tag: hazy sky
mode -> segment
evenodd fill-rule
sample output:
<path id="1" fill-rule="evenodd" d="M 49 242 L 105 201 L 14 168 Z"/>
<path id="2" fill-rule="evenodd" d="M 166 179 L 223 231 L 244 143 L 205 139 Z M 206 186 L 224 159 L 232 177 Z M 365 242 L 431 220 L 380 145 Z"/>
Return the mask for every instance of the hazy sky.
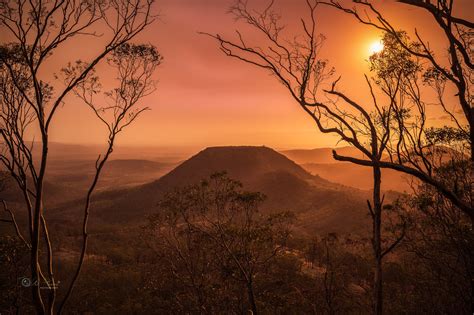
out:
<path id="1" fill-rule="evenodd" d="M 139 118 L 119 139 L 119 144 L 126 145 L 177 146 L 246 145 L 266 145 L 278 148 L 303 148 L 333 146 L 337 143 L 334 138 L 319 134 L 311 121 L 290 97 L 284 88 L 266 72 L 228 57 L 218 50 L 217 42 L 196 32 L 201 31 L 221 34 L 234 38 L 234 30 L 243 26 L 226 13 L 233 0 L 157 0 L 155 10 L 160 13 L 160 19 L 148 28 L 137 40 L 151 43 L 157 46 L 164 57 L 164 61 L 155 74 L 159 81 L 157 91 L 142 102 L 152 109 Z M 327 37 L 322 53 L 343 77 L 339 88 L 362 100 L 367 94 L 362 75 L 368 72 L 366 60 L 369 55 L 369 46 L 382 35 L 367 26 L 359 25 L 350 17 L 328 7 L 320 7 L 317 14 L 319 31 Z M 90 112 L 78 101 L 69 99 L 67 104 L 62 108 L 53 127 L 51 140 L 72 143 L 100 143 L 106 141 L 102 126 L 94 122 Z M 392 1 L 380 0 L 380 6 L 397 26 L 411 30 L 415 27 L 428 38 L 435 49 L 441 49 L 444 43 L 438 39 L 439 29 L 429 22 L 429 16 Z M 300 31 L 299 16 L 308 17 L 304 0 L 275 0 L 275 8 L 281 12 L 288 29 L 288 37 L 292 37 L 295 30 Z M 65 48 L 60 55 L 53 58 L 58 64 L 79 58 L 86 58 L 94 49 L 84 41 Z M 472 0 L 458 1 L 459 15 L 473 19 Z M 249 0 L 249 4 L 261 9 L 267 1 Z M 249 32 L 248 38 L 258 40 Z M 71 57 L 75 53 L 80 53 L 79 57 Z"/>

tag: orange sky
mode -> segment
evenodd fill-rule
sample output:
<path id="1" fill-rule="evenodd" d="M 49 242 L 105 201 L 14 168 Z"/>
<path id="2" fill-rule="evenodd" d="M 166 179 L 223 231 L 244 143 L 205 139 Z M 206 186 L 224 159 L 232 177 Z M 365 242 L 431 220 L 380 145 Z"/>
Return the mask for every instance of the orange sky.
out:
<path id="1" fill-rule="evenodd" d="M 164 61 L 157 71 L 156 76 L 159 82 L 157 91 L 142 102 L 152 109 L 139 118 L 120 138 L 118 145 L 184 146 L 202 147 L 216 145 L 265 145 L 277 148 L 310 148 L 336 145 L 335 139 L 318 133 L 311 121 L 294 102 L 282 86 L 264 71 L 225 56 L 219 51 L 215 42 L 196 33 L 202 31 L 233 36 L 233 30 L 240 27 L 226 11 L 233 0 L 158 0 L 154 8 L 161 13 L 161 18 L 141 35 L 139 40 L 155 44 L 164 57 Z M 326 35 L 327 40 L 322 53 L 343 77 L 340 87 L 343 91 L 362 99 L 367 95 L 362 75 L 367 71 L 368 46 L 381 35 L 369 27 L 358 24 L 351 18 L 331 8 L 321 6 L 317 15 L 319 31 Z M 106 141 L 102 126 L 96 123 L 87 108 L 71 97 L 67 104 L 62 108 L 52 129 L 51 141 L 74 143 L 102 143 Z M 427 15 L 388 0 L 380 0 L 380 5 L 397 26 L 412 30 L 415 26 L 430 39 L 434 49 L 443 47 L 437 36 L 439 30 L 430 23 Z M 276 8 L 281 11 L 289 31 L 293 30 L 299 17 L 306 14 L 304 0 L 275 0 Z M 72 46 L 65 47 L 62 54 L 54 58 L 55 62 L 85 58 L 93 50 L 91 46 L 76 43 Z M 473 20 L 472 0 L 458 0 L 459 15 Z M 248 0 L 252 4 L 261 7 L 268 1 Z M 72 57 L 76 52 L 80 55 Z"/>

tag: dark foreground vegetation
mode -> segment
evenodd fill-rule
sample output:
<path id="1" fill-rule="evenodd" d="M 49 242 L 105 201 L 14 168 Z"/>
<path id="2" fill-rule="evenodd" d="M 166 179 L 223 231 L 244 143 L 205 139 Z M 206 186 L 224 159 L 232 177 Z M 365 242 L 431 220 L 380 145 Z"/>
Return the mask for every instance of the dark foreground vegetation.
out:
<path id="1" fill-rule="evenodd" d="M 294 227 L 298 220 L 292 212 L 262 212 L 260 209 L 266 198 L 258 192 L 247 192 L 241 184 L 231 179 L 224 173 L 217 173 L 198 183 L 167 193 L 158 206 L 157 210 L 138 226 L 114 225 L 97 227 L 91 233 L 93 240 L 88 252 L 83 276 L 78 283 L 67 313 L 123 314 L 148 313 L 152 314 L 175 313 L 210 314 L 226 313 L 245 314 L 250 309 L 253 313 L 302 314 L 351 314 L 370 313 L 372 305 L 372 293 L 373 261 L 369 239 L 360 235 L 331 233 L 304 238 Z M 403 233 L 404 238 L 384 263 L 384 291 L 386 312 L 390 314 L 428 313 L 433 314 L 469 314 L 472 300 L 470 264 L 472 263 L 473 241 L 470 225 L 459 212 L 428 187 L 421 187 L 416 197 L 404 196 L 386 207 L 389 224 L 384 227 L 384 234 L 389 240 Z M 20 282 L 30 276 L 28 269 L 29 250 L 15 234 L 1 237 L 2 313 L 34 313 L 30 290 Z M 58 267 L 57 279 L 68 279 L 79 253 L 80 235 L 77 230 L 55 225 L 54 251 L 59 257 L 56 263 Z M 64 283 L 58 282 L 58 297 L 63 294 Z"/>

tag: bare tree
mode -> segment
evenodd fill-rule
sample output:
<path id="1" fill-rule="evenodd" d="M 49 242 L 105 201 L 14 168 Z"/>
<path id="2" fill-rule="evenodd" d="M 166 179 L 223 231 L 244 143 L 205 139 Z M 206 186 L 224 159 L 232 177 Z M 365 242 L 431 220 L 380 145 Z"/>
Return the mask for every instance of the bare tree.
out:
<path id="1" fill-rule="evenodd" d="M 238 20 L 242 20 L 264 36 L 266 42 L 256 45 L 248 44 L 241 32 L 237 31 L 237 41 L 228 40 L 219 35 L 204 33 L 218 41 L 221 50 L 227 55 L 268 71 L 280 81 L 296 102 L 312 119 L 323 134 L 336 134 L 343 141 L 357 148 L 366 159 L 354 159 L 350 157 L 342 157 L 333 152 L 336 159 L 349 161 L 358 164 L 371 166 L 373 171 L 373 192 L 372 201 L 367 201 L 373 223 L 372 230 L 372 244 L 375 261 L 374 284 L 374 312 L 378 314 L 382 313 L 382 260 L 401 241 L 397 238 L 393 243 L 384 248 L 381 234 L 383 199 L 381 188 L 382 169 L 384 165 L 383 154 L 392 143 L 393 137 L 393 124 L 405 109 L 396 104 L 402 86 L 409 85 L 410 76 L 414 76 L 418 69 L 409 69 L 406 64 L 396 66 L 394 76 L 389 78 L 390 88 L 384 91 L 388 98 L 388 105 L 382 106 L 377 100 L 372 80 L 366 76 L 366 80 L 372 96 L 374 110 L 371 111 L 345 94 L 337 90 L 338 79 L 329 84 L 327 83 L 334 73 L 334 69 L 329 67 L 327 60 L 321 59 L 319 53 L 324 41 L 324 35 L 317 34 L 315 14 L 318 2 L 307 0 L 309 19 L 301 19 L 302 32 L 288 40 L 282 37 L 281 33 L 285 29 L 279 23 L 280 16 L 273 10 L 273 2 L 261 12 L 248 9 L 247 2 L 239 1 L 229 10 Z M 396 58 L 403 61 L 406 56 L 400 55 L 401 50 L 394 46 L 388 56 L 379 57 L 378 61 L 388 63 L 392 62 L 386 58 Z M 389 71 L 379 65 L 373 60 L 374 68 L 384 71 Z M 404 60 L 413 66 L 415 61 Z"/>
<path id="2" fill-rule="evenodd" d="M 32 286 L 32 295 L 36 310 L 41 314 L 53 314 L 56 303 L 56 285 L 54 274 L 52 247 L 44 213 L 44 181 L 48 163 L 49 131 L 55 120 L 56 114 L 68 95 L 77 94 L 97 79 L 94 75 L 95 66 L 112 54 L 109 64 L 119 70 L 118 78 L 120 87 L 109 94 L 114 103 L 109 107 L 98 108 L 89 97 L 88 104 L 94 111 L 99 119 L 106 124 L 109 130 L 108 148 L 103 157 L 99 157 L 96 164 L 96 173 L 87 195 L 83 228 L 84 240 L 79 266 L 67 294 L 57 312 L 62 311 L 81 269 L 87 244 L 87 221 L 91 197 L 103 166 L 111 153 L 116 135 L 134 120 L 141 111 L 136 109 L 137 101 L 149 92 L 151 72 L 160 60 L 154 49 L 144 46 L 129 46 L 129 42 L 155 20 L 151 11 L 153 0 L 123 1 L 119 0 L 82 2 L 73 0 L 51 1 L 1 1 L 0 6 L 0 29 L 11 42 L 0 46 L 0 91 L 1 95 L 0 132 L 2 143 L 1 161 L 15 180 L 21 190 L 28 214 L 28 236 L 31 247 L 31 275 L 36 285 Z M 47 77 L 50 58 L 61 47 L 83 38 L 96 39 L 100 47 L 98 53 L 88 61 L 78 61 L 65 67 L 62 72 L 65 86 L 60 88 L 50 82 L 53 78 Z M 30 141 L 31 133 L 39 135 L 40 155 L 34 157 L 33 148 L 35 143 Z M 40 250 L 43 245 L 46 249 L 46 266 L 42 266 Z M 114 112 L 112 117 L 103 117 L 107 112 Z M 39 290 L 45 284 L 49 290 Z M 103 29 L 103 34 L 98 33 L 96 29 Z M 143 62 L 147 62 L 146 66 L 141 66 Z M 138 70 L 132 70 L 136 65 Z"/>
<path id="3" fill-rule="evenodd" d="M 111 52 L 111 56 L 108 60 L 109 65 L 117 70 L 117 79 L 120 84 L 117 88 L 105 92 L 104 105 L 98 106 L 95 97 L 101 88 L 97 77 L 92 73 L 87 79 L 78 84 L 74 91 L 92 110 L 98 119 L 106 126 L 108 133 L 108 145 L 104 155 L 97 158 L 95 166 L 96 171 L 86 196 L 82 229 L 83 238 L 80 259 L 72 281 L 58 311 L 61 312 L 73 289 L 81 271 L 86 253 L 88 238 L 87 225 L 90 212 L 91 198 L 105 164 L 112 153 L 116 137 L 143 112 L 149 108 L 141 108 L 136 106 L 140 99 L 154 91 L 154 82 L 152 76 L 156 68 L 160 63 L 162 58 L 152 45 L 139 45 L 124 43 Z M 66 82 L 82 70 L 79 62 L 76 66 L 64 69 Z"/>

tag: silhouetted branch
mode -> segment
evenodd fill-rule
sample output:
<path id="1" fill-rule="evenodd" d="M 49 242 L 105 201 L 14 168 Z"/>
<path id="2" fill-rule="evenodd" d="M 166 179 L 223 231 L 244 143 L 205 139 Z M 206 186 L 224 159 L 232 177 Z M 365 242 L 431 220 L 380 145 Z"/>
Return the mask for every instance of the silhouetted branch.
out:
<path id="1" fill-rule="evenodd" d="M 29 249 L 31 246 L 26 240 L 23 236 L 18 225 L 16 221 L 15 216 L 12 210 L 8 208 L 7 204 L 5 200 L 3 200 L 1 201 L 5 212 L 9 213 L 11 219 L 9 220 L 2 219 L 1 221 L 9 223 L 12 223 L 15 229 L 15 232 L 18 238 L 19 238 Z"/>

